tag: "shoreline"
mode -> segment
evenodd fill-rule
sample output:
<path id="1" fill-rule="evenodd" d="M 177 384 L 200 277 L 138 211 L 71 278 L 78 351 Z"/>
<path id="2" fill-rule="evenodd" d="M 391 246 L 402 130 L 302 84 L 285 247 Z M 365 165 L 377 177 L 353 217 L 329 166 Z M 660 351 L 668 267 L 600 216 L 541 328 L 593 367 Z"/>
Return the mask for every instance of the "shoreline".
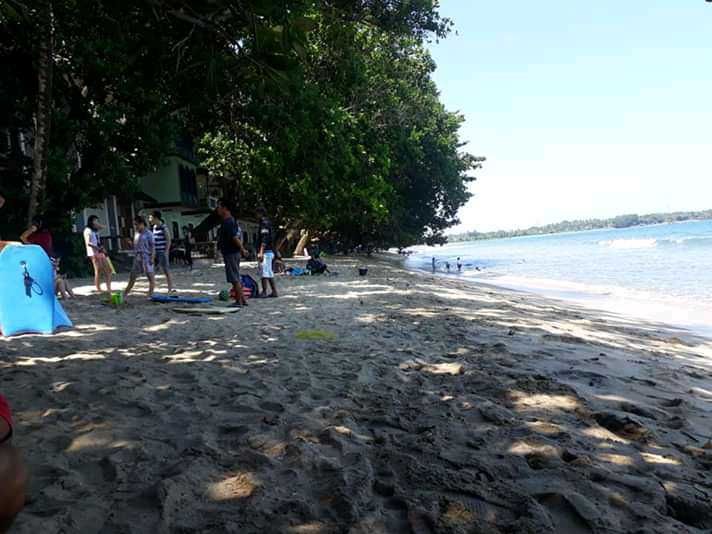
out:
<path id="1" fill-rule="evenodd" d="M 632 321 L 524 293 L 491 287 L 464 287 L 461 281 L 408 271 L 388 257 L 327 259 L 337 277 L 278 277 L 282 298 L 256 301 L 232 316 L 184 316 L 135 294 L 124 309 L 105 306 L 95 294 L 62 303 L 77 327 L 54 335 L 0 338 L 0 389 L 13 405 L 17 421 L 15 444 L 23 450 L 31 473 L 30 500 L 12 532 L 31 534 L 39 531 L 165 533 L 177 531 L 323 533 L 557 532 L 700 532 L 712 526 L 712 391 L 712 342 L 652 324 Z M 176 270 L 174 281 L 182 294 L 217 293 L 225 284 L 221 267 L 202 265 L 196 274 Z M 368 277 L 357 276 L 360 264 L 369 266 Z"/>
<path id="2" fill-rule="evenodd" d="M 456 280 L 469 287 L 485 286 L 507 291 L 515 291 L 569 305 L 582 307 L 594 313 L 615 314 L 625 319 L 656 323 L 683 334 L 712 340 L 712 309 L 707 309 L 678 298 L 666 297 L 662 295 L 644 296 L 641 292 L 628 290 L 628 294 L 623 294 L 624 288 L 610 288 L 620 292 L 604 290 L 600 287 L 559 280 L 540 279 L 533 277 L 497 275 L 487 279 L 466 274 L 433 272 L 426 269 L 406 266 L 403 258 L 397 258 L 403 263 L 402 267 L 410 272 L 429 274 L 447 280 Z M 683 316 L 676 319 L 670 316 Z M 689 316 L 691 308 L 694 314 Z"/>

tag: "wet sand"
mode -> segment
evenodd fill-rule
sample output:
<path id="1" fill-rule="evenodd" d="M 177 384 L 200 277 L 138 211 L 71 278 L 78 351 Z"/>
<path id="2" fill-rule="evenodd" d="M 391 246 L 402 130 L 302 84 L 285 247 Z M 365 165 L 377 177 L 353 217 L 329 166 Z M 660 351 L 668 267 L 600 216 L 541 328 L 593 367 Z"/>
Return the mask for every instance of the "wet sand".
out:
<path id="1" fill-rule="evenodd" d="M 0 338 L 0 391 L 12 401 L 18 422 L 15 443 L 24 450 L 31 473 L 30 499 L 13 532 L 122 533 L 509 533 L 710 532 L 712 523 L 712 342 L 657 324 L 643 323 L 490 286 L 469 288 L 458 282 L 405 271 L 389 261 L 339 260 L 336 277 L 279 278 L 282 298 L 253 301 L 249 307 L 229 316 L 183 316 L 136 293 L 123 309 L 108 308 L 95 294 L 64 303 L 77 328 L 56 335 Z M 175 285 L 188 295 L 224 289 L 222 268 L 205 266 L 195 273 L 179 272 Z M 355 267 L 368 262 L 369 276 L 360 279 Z"/>

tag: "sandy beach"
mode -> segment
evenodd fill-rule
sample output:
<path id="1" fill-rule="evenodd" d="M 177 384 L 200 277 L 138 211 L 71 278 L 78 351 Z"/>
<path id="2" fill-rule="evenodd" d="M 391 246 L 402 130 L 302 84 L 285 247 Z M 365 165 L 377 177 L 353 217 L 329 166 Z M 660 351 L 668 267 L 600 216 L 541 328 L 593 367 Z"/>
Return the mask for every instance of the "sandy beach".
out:
<path id="1" fill-rule="evenodd" d="M 698 533 L 712 530 L 712 342 L 658 324 L 642 323 L 525 294 L 409 272 L 384 259 L 346 259 L 330 264 L 339 276 L 279 278 L 282 298 L 252 301 L 249 307 L 229 316 L 182 315 L 145 299 L 143 282 L 124 308 L 109 308 L 94 294 L 63 302 L 76 328 L 53 335 L 0 338 L 0 391 L 13 403 L 18 424 L 14 443 L 23 449 L 31 474 L 29 498 L 13 533 L 322 533 Z M 195 272 L 179 271 L 175 284 L 184 294 L 213 293 L 225 288 L 222 267 L 205 265 Z M 367 263 L 369 276 L 359 278 L 356 267 Z"/>

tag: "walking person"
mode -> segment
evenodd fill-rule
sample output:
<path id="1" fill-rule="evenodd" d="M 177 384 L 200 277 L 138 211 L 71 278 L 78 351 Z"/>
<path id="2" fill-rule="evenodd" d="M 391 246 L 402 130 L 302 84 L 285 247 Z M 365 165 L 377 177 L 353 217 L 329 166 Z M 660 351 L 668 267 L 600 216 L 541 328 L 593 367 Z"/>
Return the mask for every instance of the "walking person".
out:
<path id="1" fill-rule="evenodd" d="M 244 295 L 239 272 L 241 254 L 247 256 L 248 252 L 244 246 L 241 237 L 242 232 L 237 222 L 232 215 L 232 209 L 229 203 L 224 198 L 218 202 L 217 213 L 222 220 L 218 235 L 217 245 L 223 257 L 227 282 L 232 284 L 235 301 L 231 306 L 247 306 L 247 302 Z"/>
<path id="2" fill-rule="evenodd" d="M 149 282 L 149 298 L 153 295 L 155 288 L 154 264 L 155 260 L 155 245 L 152 231 L 148 230 L 146 220 L 141 216 L 135 216 L 134 223 L 136 232 L 134 238 L 134 248 L 135 256 L 128 284 L 123 295 L 128 296 L 134 285 L 138 276 L 145 274 Z"/>
<path id="3" fill-rule="evenodd" d="M 101 281 L 103 277 L 107 287 L 107 291 L 109 295 L 111 294 L 112 270 L 105 250 L 101 244 L 99 233 L 102 226 L 99 222 L 99 218 L 95 215 L 91 215 L 88 219 L 86 228 L 84 230 L 83 235 L 86 248 L 86 254 L 92 263 L 94 271 L 94 280 L 97 291 L 101 293 Z"/>
<path id="4" fill-rule="evenodd" d="M 266 209 L 260 206 L 256 211 L 259 218 L 259 227 L 258 232 L 259 244 L 258 255 L 257 257 L 261 279 L 262 291 L 261 297 L 270 297 L 275 298 L 279 296 L 275 285 L 273 268 L 274 252 L 274 242 L 273 227 L 271 222 L 266 216 Z M 269 283 L 271 293 L 267 296 L 267 287 Z"/>
<path id="5" fill-rule="evenodd" d="M 170 231 L 164 222 L 160 211 L 155 211 L 150 215 L 149 219 L 153 236 L 155 251 L 155 266 L 157 270 L 161 271 L 165 274 L 169 293 L 175 292 L 170 269 L 170 261 L 169 252 L 171 248 L 172 237 Z"/>
<path id="6" fill-rule="evenodd" d="M 185 253 L 185 260 L 191 271 L 192 271 L 193 267 L 192 251 L 195 243 L 195 239 L 192 233 L 192 228 L 188 226 L 183 226 L 184 243 Z"/>

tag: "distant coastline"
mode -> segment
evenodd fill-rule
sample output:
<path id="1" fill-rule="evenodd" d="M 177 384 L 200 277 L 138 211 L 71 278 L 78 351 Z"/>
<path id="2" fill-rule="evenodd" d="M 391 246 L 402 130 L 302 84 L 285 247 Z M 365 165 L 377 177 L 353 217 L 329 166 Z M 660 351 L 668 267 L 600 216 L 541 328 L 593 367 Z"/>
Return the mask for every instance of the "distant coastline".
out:
<path id="1" fill-rule="evenodd" d="M 686 211 L 640 215 L 634 214 L 622 215 L 605 219 L 589 219 L 558 222 L 546 225 L 508 231 L 480 232 L 474 231 L 448 236 L 448 242 L 459 242 L 527 236 L 552 234 L 611 228 L 623 228 L 699 220 L 712 220 L 712 209 L 700 211 Z"/>

